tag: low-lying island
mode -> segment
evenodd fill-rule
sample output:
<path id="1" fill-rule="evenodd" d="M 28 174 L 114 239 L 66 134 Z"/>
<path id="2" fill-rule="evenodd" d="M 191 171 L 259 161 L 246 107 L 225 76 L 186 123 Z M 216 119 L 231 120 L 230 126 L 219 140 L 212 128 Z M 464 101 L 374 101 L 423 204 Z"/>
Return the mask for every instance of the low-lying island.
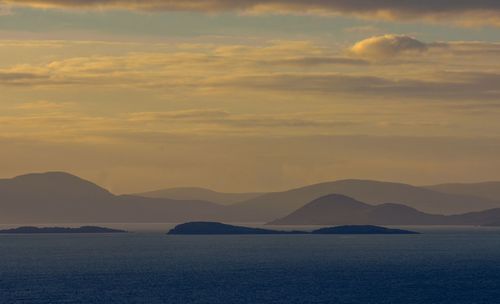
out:
<path id="1" fill-rule="evenodd" d="M 127 231 L 120 230 L 101 227 L 93 226 L 83 226 L 78 228 L 56 227 L 36 227 L 26 226 L 22 227 L 10 229 L 0 230 L 0 234 L 84 234 L 107 233 L 127 233 Z"/>
<path id="2" fill-rule="evenodd" d="M 169 231 L 167 234 L 172 235 L 272 235 L 295 234 L 377 234 L 419 234 L 418 232 L 398 229 L 392 229 L 378 226 L 366 225 L 352 225 L 332 227 L 318 229 L 310 232 L 306 231 L 289 231 L 275 230 L 238 226 L 231 225 L 215 222 L 190 222 L 178 225 Z"/>

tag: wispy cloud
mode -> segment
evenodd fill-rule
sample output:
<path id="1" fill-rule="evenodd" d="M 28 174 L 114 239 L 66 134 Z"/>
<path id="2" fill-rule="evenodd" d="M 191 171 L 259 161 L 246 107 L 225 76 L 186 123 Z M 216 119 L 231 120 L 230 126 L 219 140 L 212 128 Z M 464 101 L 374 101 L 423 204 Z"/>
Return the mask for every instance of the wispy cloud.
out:
<path id="1" fill-rule="evenodd" d="M 11 7 L 7 5 L 0 2 L 0 16 L 9 15 L 12 13 L 11 8 Z"/>
<path id="2" fill-rule="evenodd" d="M 437 100 L 460 99 L 469 99 L 496 100 L 500 97 L 500 90 L 497 89 L 500 75 L 495 73 L 456 72 L 435 74 L 440 77 L 432 80 L 410 79 L 395 79 L 365 75 L 355 75 L 332 73 L 317 74 L 313 73 L 306 74 L 302 73 L 277 73 L 269 75 L 255 75 L 236 78 L 217 79 L 211 85 L 215 86 L 245 88 L 264 90 L 276 90 L 284 92 L 294 91 L 299 92 L 306 92 L 318 94 L 346 94 L 366 96 L 367 98 L 382 97 L 396 97 L 410 99 L 430 99 Z M 431 74 L 426 76 L 431 79 Z"/>
<path id="3" fill-rule="evenodd" d="M 76 105 L 73 103 L 66 102 L 62 103 L 43 100 L 42 100 L 37 101 L 24 103 L 21 104 L 16 106 L 15 109 L 29 111 L 34 111 L 53 110 L 57 110 L 68 109 L 66 108 Z"/>
<path id="4" fill-rule="evenodd" d="M 298 14 L 339 14 L 386 20 L 427 20 L 440 21 L 444 20 L 448 22 L 452 20 L 467 24 L 481 24 L 500 25 L 500 3 L 495 0 L 482 0 L 478 1 L 460 0 L 443 0 L 439 1 L 431 0 L 414 1 L 410 0 L 385 0 L 381 1 L 363 0 L 267 0 L 237 0 L 233 1 L 221 0 L 145 0 L 141 1 L 129 0 L 3 0 L 4 4 L 45 8 L 94 9 L 121 9 L 159 11 L 187 11 L 220 12 L 228 11 L 251 12 L 291 13 Z"/>
<path id="5" fill-rule="evenodd" d="M 364 39 L 348 49 L 336 49 L 304 41 L 280 41 L 258 46 L 238 45 L 213 45 L 200 48 L 174 48 L 159 52 L 133 52 L 112 56 L 96 56 L 63 58 L 40 64 L 20 64 L 0 69 L 0 86 L 23 87 L 104 87 L 116 90 L 136 88 L 171 94 L 175 92 L 194 94 L 219 94 L 239 92 L 266 93 L 275 90 L 287 95 L 291 92 L 298 95 L 324 94 L 351 95 L 366 99 L 377 97 L 387 97 L 408 100 L 426 100 L 471 99 L 492 100 L 500 97 L 497 87 L 500 50 L 500 44 L 481 42 L 424 42 L 406 35 L 385 35 Z M 192 116 L 200 113 L 185 113 L 179 115 Z"/>

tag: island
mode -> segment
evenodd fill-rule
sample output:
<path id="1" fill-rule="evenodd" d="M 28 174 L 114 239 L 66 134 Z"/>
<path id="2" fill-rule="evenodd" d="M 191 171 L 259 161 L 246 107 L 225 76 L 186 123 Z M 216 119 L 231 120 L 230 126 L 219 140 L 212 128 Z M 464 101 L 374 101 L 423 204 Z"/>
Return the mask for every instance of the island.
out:
<path id="1" fill-rule="evenodd" d="M 230 225 L 217 222 L 190 222 L 178 225 L 169 231 L 167 234 L 172 235 L 267 235 L 300 234 L 419 234 L 418 232 L 396 229 L 391 229 L 377 226 L 357 225 L 322 228 L 311 232 L 305 231 L 288 231 L 265 229 Z"/>
<path id="2" fill-rule="evenodd" d="M 12 229 L 0 230 L 0 234 L 84 234 L 107 233 L 127 233 L 127 231 L 120 230 L 101 227 L 93 226 L 83 226 L 78 228 L 56 227 L 36 227 L 26 226 Z"/>
<path id="3" fill-rule="evenodd" d="M 168 234 L 173 235 L 179 234 L 180 235 L 240 235 L 251 234 L 255 235 L 270 234 L 304 234 L 308 232 L 296 231 L 283 231 L 239 226 L 235 226 L 221 223 L 217 222 L 189 222 L 182 224 L 178 225 L 169 231 Z"/>
<path id="4" fill-rule="evenodd" d="M 378 226 L 368 225 L 346 225 L 344 226 L 330 227 L 318 229 L 311 232 L 313 234 L 419 234 L 418 232 L 399 229 L 392 229 Z"/>

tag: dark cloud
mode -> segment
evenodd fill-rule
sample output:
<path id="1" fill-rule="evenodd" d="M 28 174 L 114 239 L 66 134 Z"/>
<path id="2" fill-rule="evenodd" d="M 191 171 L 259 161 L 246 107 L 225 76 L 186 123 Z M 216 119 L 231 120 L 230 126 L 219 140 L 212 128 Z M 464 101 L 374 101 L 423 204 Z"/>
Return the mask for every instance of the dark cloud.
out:
<path id="1" fill-rule="evenodd" d="M 266 64 L 290 66 L 304 66 L 327 65 L 366 65 L 370 63 L 367 60 L 344 57 L 338 57 L 318 56 L 316 57 L 298 57 L 288 58 L 276 60 L 265 62 Z"/>
<path id="2" fill-rule="evenodd" d="M 42 75 L 33 73 L 17 72 L 0 72 L 0 85 L 31 85 L 35 83 L 41 83 L 45 82 L 50 78 L 46 75 Z"/>
<path id="3" fill-rule="evenodd" d="M 232 114 L 228 112 L 220 110 L 188 110 L 184 111 L 154 112 L 133 113 L 128 116 L 131 122 L 163 122 L 169 124 L 174 121 L 187 123 L 216 125 L 241 128 L 279 127 L 287 128 L 322 127 L 340 127 L 356 125 L 359 122 L 349 121 L 342 121 L 300 118 L 295 115 L 288 116 L 286 115 L 244 115 Z"/>
<path id="4" fill-rule="evenodd" d="M 418 1 L 412 0 L 286 0 L 185 0 L 181 1 L 175 0 L 100 0 L 3 0 L 4 3 L 19 5 L 25 5 L 41 7 L 88 8 L 106 9 L 110 8 L 148 10 L 193 11 L 257 11 L 280 12 L 305 13 L 312 12 L 338 14 L 345 14 L 385 19 L 398 19 L 402 20 L 424 18 L 438 19 L 447 16 L 469 17 L 476 20 L 470 20 L 470 22 L 481 23 L 500 24 L 500 0 L 422 0 Z"/>
<path id="5" fill-rule="evenodd" d="M 477 99 L 498 100 L 500 96 L 498 85 L 500 81 L 500 74 L 473 72 L 447 72 L 436 75 L 440 78 L 436 80 L 396 79 L 370 76 L 324 73 L 320 74 L 287 74 L 283 73 L 268 75 L 242 77 L 222 80 L 212 84 L 214 86 L 239 87 L 243 88 L 277 90 L 285 92 L 307 92 L 323 94 L 335 94 L 339 93 L 354 94 L 361 94 L 366 97 L 392 96 L 410 98 L 441 99 Z"/>

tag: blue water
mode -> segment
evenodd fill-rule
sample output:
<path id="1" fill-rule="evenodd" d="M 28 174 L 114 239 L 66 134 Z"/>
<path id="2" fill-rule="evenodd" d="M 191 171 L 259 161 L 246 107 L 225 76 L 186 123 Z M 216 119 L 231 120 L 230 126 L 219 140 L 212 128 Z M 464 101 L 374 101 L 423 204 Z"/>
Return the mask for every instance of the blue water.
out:
<path id="1" fill-rule="evenodd" d="M 452 304 L 495 303 L 500 302 L 500 229 L 434 229 L 427 228 L 422 235 L 358 236 L 301 235 L 257 236 L 168 236 L 161 233 L 147 232 L 116 235 L 0 235 L 0 303 L 163 303 L 365 303 L 448 303 Z"/>

